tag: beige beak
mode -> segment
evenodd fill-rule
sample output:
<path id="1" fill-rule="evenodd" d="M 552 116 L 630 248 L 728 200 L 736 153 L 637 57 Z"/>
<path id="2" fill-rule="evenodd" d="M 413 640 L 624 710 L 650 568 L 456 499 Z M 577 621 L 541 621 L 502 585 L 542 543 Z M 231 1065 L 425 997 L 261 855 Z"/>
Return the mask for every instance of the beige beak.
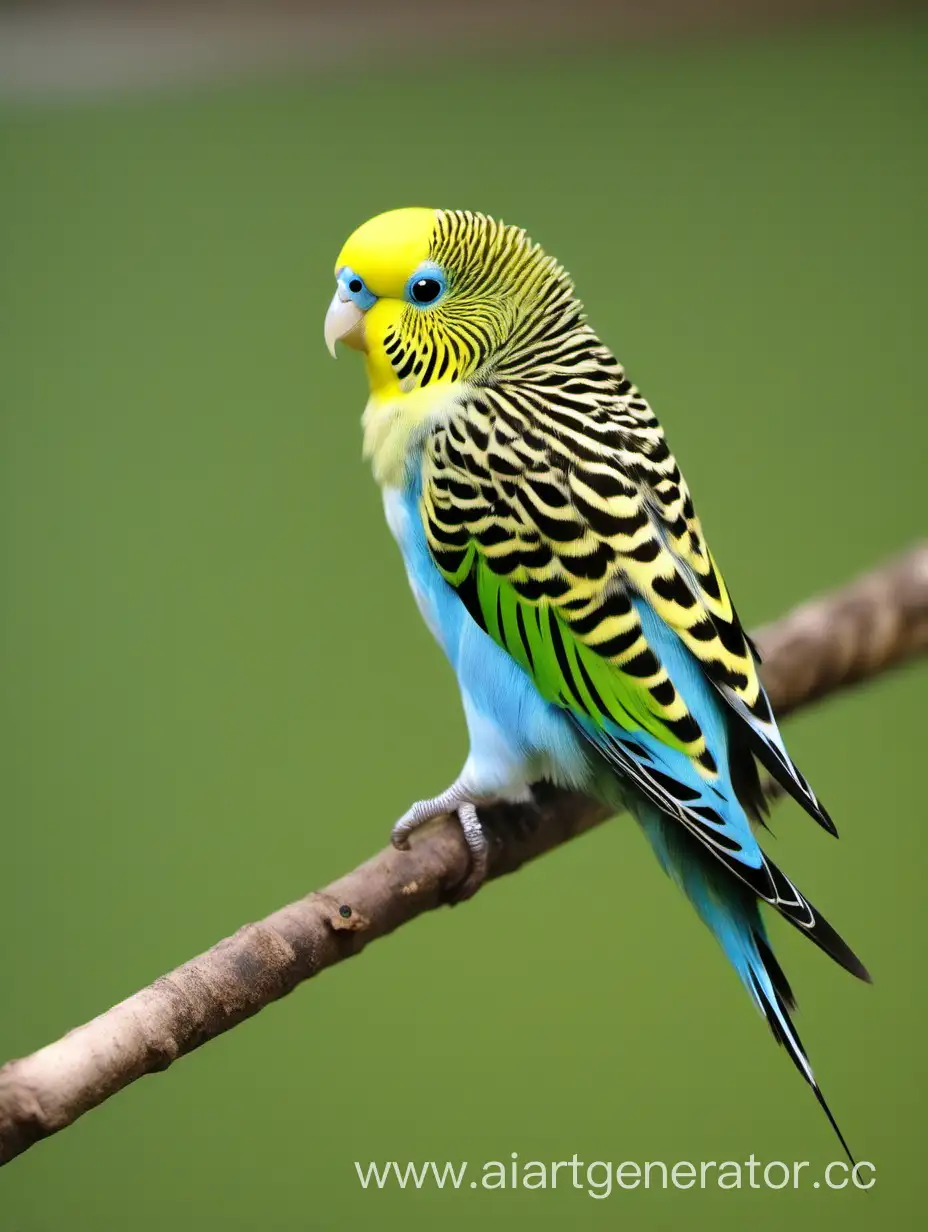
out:
<path id="1" fill-rule="evenodd" d="M 355 303 L 347 299 L 343 299 L 340 291 L 336 291 L 325 317 L 324 334 L 325 343 L 331 355 L 336 358 L 336 342 L 342 341 L 357 348 L 361 346 L 361 330 L 363 319 L 363 312 Z"/>

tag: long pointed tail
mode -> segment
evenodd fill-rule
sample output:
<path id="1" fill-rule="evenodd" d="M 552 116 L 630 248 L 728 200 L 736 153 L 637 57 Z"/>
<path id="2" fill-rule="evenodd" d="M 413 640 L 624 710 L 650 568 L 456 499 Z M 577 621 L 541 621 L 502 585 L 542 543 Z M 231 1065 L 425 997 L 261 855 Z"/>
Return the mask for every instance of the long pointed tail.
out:
<path id="1" fill-rule="evenodd" d="M 705 923 L 716 937 L 755 1003 L 763 1014 L 777 1042 L 784 1046 L 796 1067 L 811 1087 L 849 1159 L 854 1162 L 851 1152 L 814 1076 L 808 1057 L 790 1016 L 796 1002 L 787 979 L 770 946 L 756 897 L 750 889 L 730 873 L 677 823 L 648 806 L 638 809 L 638 818 L 664 870 L 681 886 Z M 829 931 L 843 945 L 835 932 L 826 924 Z M 823 946 L 827 952 L 832 952 L 832 946 Z"/>

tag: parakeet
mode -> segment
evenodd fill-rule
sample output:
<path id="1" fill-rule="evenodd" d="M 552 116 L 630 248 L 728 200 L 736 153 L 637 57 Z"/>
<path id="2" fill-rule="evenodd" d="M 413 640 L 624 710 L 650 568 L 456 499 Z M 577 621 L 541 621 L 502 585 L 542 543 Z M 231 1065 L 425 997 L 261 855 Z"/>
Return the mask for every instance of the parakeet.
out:
<path id="1" fill-rule="evenodd" d="M 323 329 L 332 355 L 338 340 L 364 353 L 371 394 L 362 417 L 364 442 L 418 607 L 457 673 L 471 746 L 460 775 L 447 789 L 412 806 L 393 829 L 393 843 L 403 848 L 412 829 L 445 812 L 457 812 L 473 860 L 466 893 L 485 875 L 487 846 L 477 811 L 483 803 L 532 799 L 532 785 L 545 781 L 580 790 L 634 816 L 667 873 L 682 887 L 817 1098 L 843 1143 L 790 1017 L 794 996 L 770 945 L 758 904 L 767 902 L 852 974 L 868 981 L 868 972 L 846 943 L 761 849 L 753 827 L 764 818 L 761 766 L 826 830 L 837 833 L 825 810 L 787 752 L 758 673 L 758 654 L 741 624 L 706 541 L 688 487 L 648 403 L 588 323 L 568 273 L 521 229 L 469 211 L 407 207 L 375 216 L 352 233 L 335 262 L 336 289 Z"/>

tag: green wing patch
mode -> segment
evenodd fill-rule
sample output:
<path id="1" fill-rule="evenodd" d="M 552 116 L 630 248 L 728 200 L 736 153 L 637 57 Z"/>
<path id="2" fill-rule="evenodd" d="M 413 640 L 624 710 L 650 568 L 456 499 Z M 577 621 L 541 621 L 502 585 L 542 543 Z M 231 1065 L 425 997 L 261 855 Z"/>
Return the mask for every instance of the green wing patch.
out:
<path id="1" fill-rule="evenodd" d="M 652 694 L 644 684 L 617 669 L 592 648 L 584 644 L 552 605 L 530 602 L 519 595 L 514 583 L 496 574 L 472 541 L 455 575 L 449 578 L 478 624 L 529 674 L 540 694 L 549 701 L 570 711 L 579 718 L 591 720 L 602 731 L 610 721 L 628 732 L 647 731 L 670 747 L 686 752 L 688 747 L 667 729 L 663 715 L 655 711 Z"/>

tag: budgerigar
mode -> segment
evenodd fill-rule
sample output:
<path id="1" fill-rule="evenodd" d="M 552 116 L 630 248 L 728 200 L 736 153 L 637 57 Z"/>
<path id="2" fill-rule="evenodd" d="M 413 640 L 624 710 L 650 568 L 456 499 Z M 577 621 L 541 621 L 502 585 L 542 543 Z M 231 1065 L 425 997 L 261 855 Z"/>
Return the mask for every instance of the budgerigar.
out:
<path id="1" fill-rule="evenodd" d="M 758 654 L 742 627 L 706 542 L 688 489 L 652 409 L 590 326 L 566 271 L 518 228 L 469 211 L 410 208 L 379 214 L 352 233 L 336 261 L 337 288 L 325 321 L 325 339 L 333 355 L 338 340 L 365 353 L 371 395 L 363 415 L 364 444 L 420 610 L 458 676 L 471 745 L 462 772 L 446 791 L 414 804 L 393 828 L 394 843 L 403 848 L 412 829 L 443 812 L 456 811 L 473 860 L 466 894 L 485 876 L 487 846 L 476 808 L 486 802 L 531 800 L 532 785 L 544 781 L 581 790 L 635 816 L 665 870 L 681 885 L 821 1104 L 845 1147 L 790 1018 L 794 996 L 768 941 L 758 903 L 771 905 L 853 975 L 869 979 L 860 959 L 761 849 L 751 825 L 762 820 L 764 802 L 758 763 L 826 829 L 835 832 L 828 815 L 787 753 L 758 674 Z"/>

